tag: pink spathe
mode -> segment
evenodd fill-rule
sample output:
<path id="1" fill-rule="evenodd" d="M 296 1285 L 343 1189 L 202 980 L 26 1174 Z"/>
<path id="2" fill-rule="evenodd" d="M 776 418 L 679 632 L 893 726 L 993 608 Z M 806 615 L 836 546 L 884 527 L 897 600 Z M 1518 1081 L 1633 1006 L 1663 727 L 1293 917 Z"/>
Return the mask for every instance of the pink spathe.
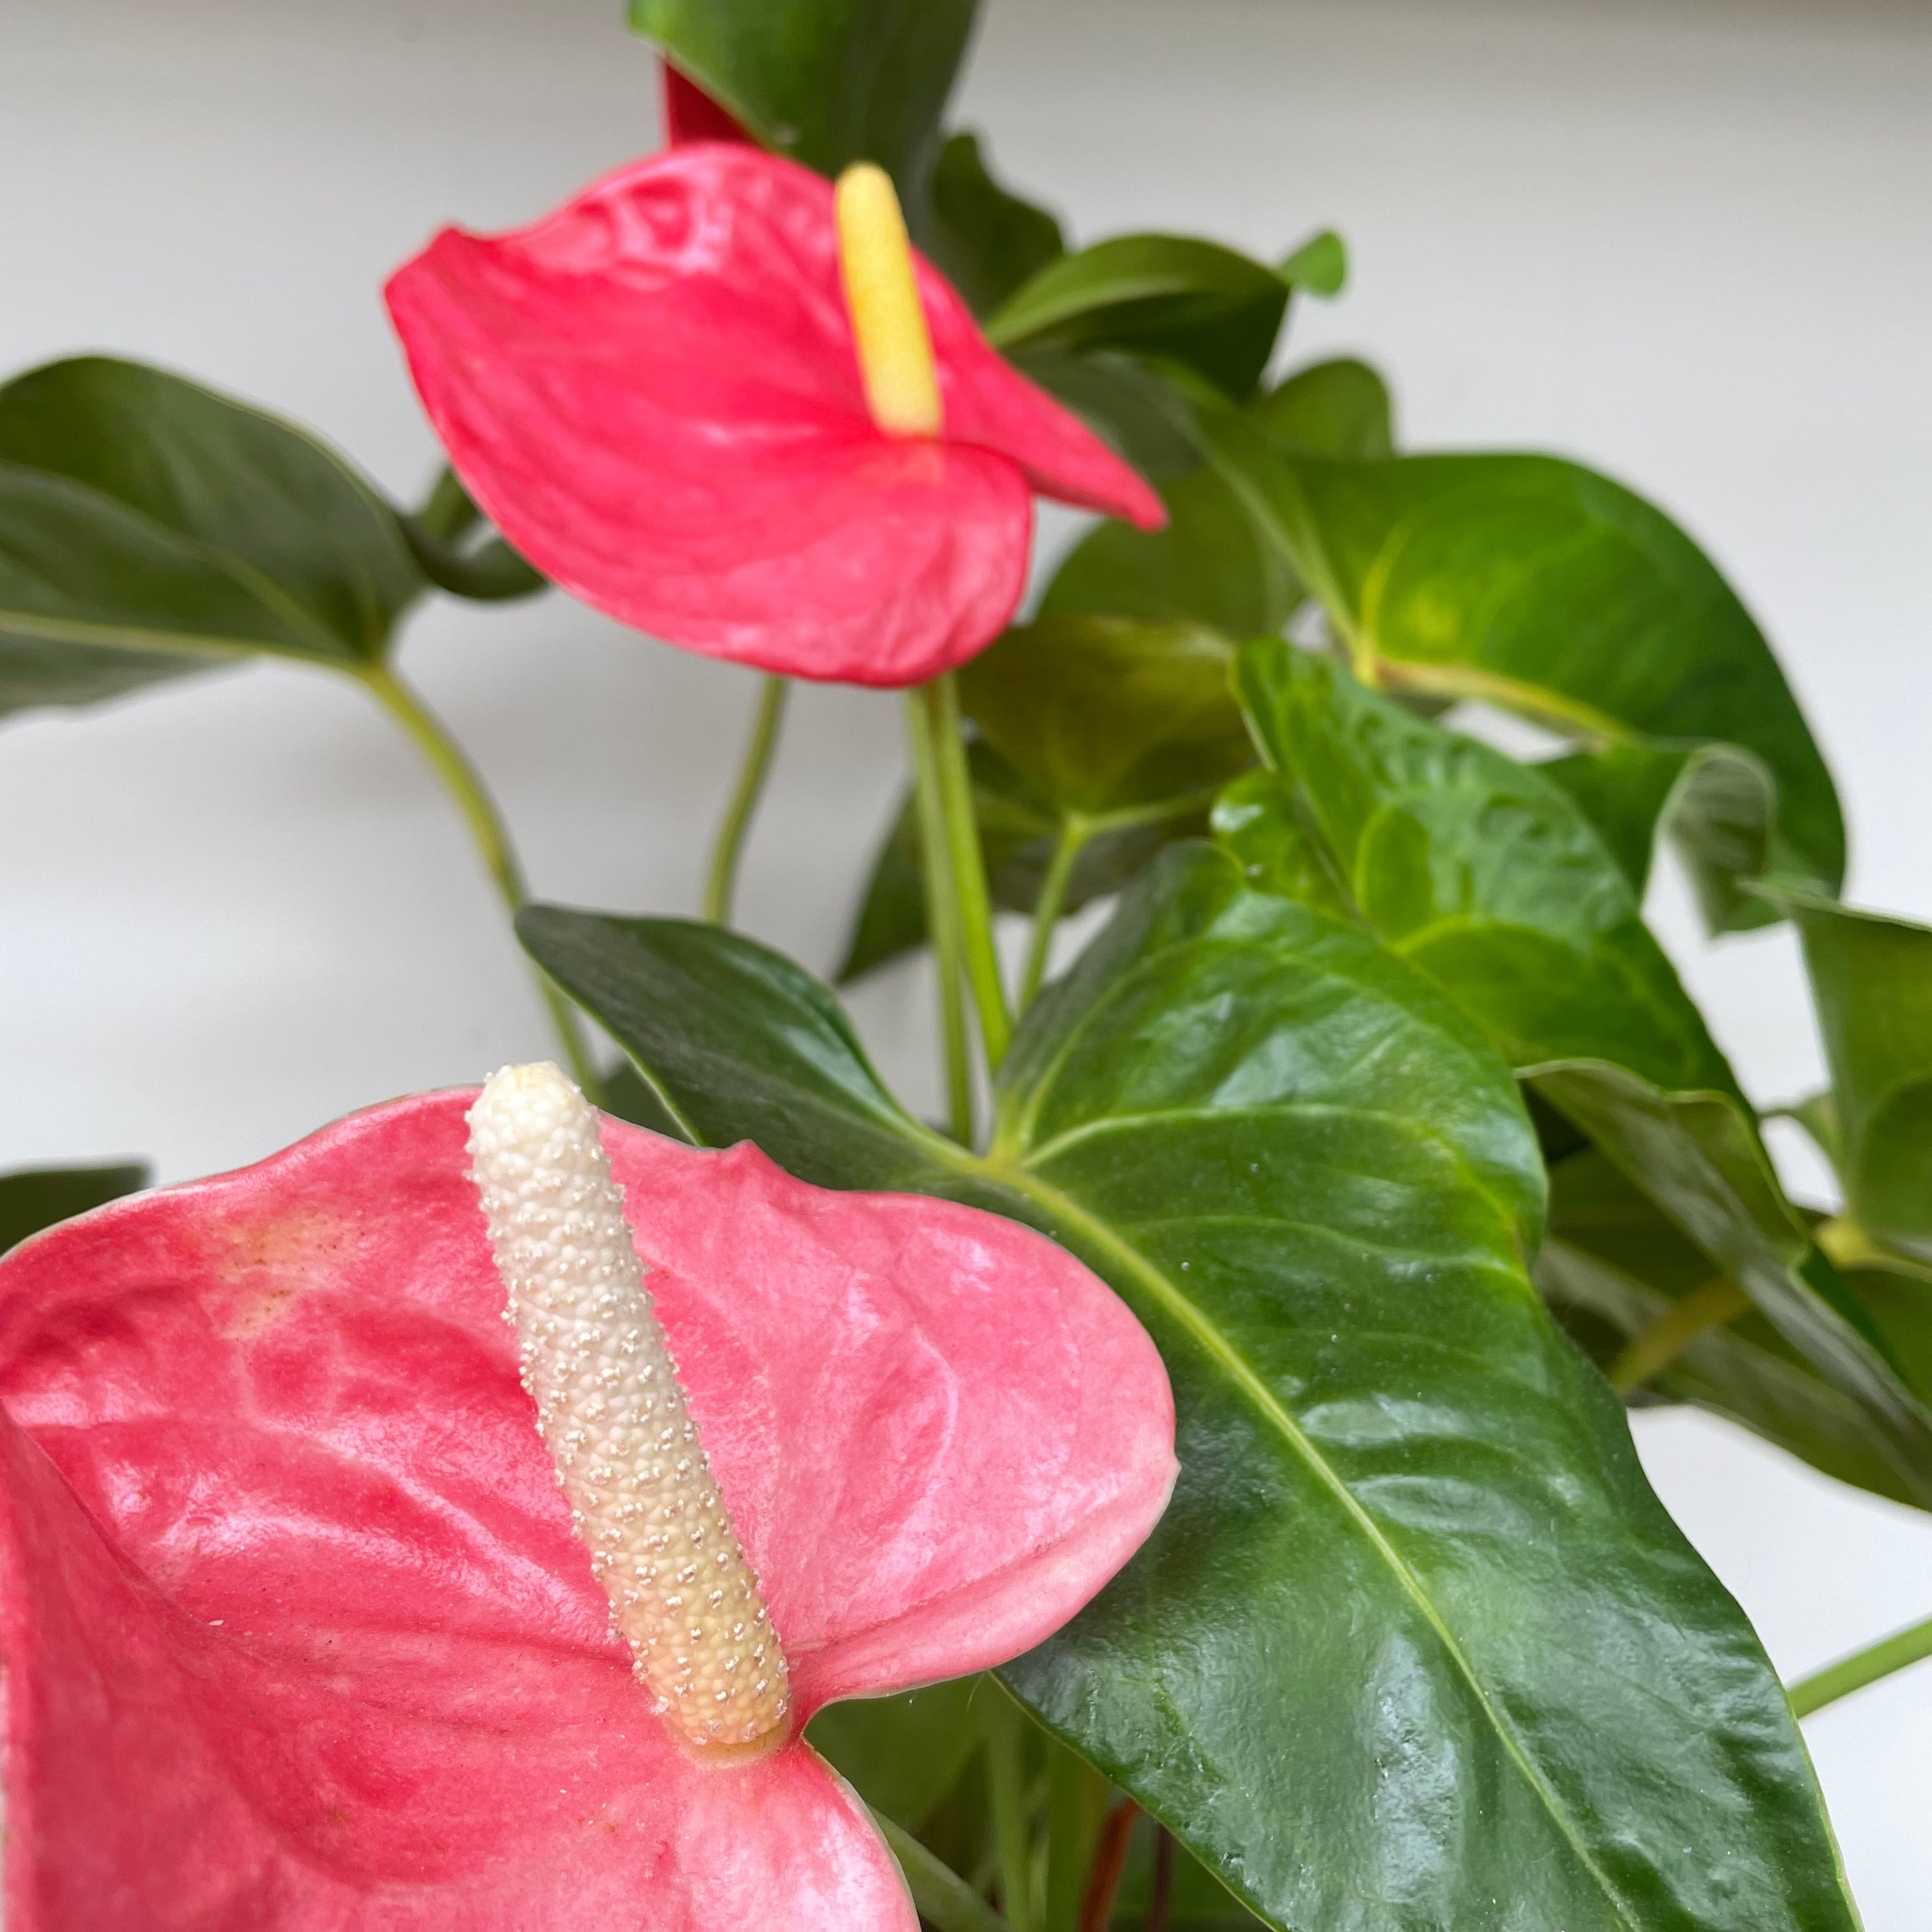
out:
<path id="1" fill-rule="evenodd" d="M 913 1932 L 914 1917 L 892 1860 L 858 1802 L 798 1737 L 755 1762 L 708 1766 L 676 1744 L 637 1682 L 535 1426 L 465 1156 L 466 1092 L 406 1099 L 351 1118 L 250 1169 L 114 1205 L 32 1240 L 0 1262 L 0 1634 L 5 1642 L 5 1922 L 11 1932 L 724 1932 L 780 1922 L 798 1932 Z M 1048 1635 L 1118 1570 L 1160 1514 L 1174 1472 L 1172 1396 L 1152 1343 L 1111 1291 L 1052 1241 L 999 1216 L 916 1197 L 829 1192 L 791 1179 L 752 1147 L 702 1153 L 608 1120 L 603 1134 L 693 1417 L 792 1665 L 800 1724 L 830 1700 L 898 1690 L 998 1664 Z"/>
<path id="2" fill-rule="evenodd" d="M 804 167 L 744 145 L 699 142 L 620 169 L 530 228 L 490 238 L 448 229 L 389 281 L 387 300 L 418 390 L 458 474 L 507 538 L 548 577 L 609 615 L 667 641 L 784 675 L 890 687 L 921 682 L 974 656 L 1006 626 L 1025 586 L 1034 492 L 1155 527 L 1165 520 L 1159 497 L 1084 426 L 1002 360 L 943 276 L 920 257 L 914 263 L 944 407 L 944 430 L 934 439 L 888 437 L 870 418 L 839 276 L 832 184 Z"/>

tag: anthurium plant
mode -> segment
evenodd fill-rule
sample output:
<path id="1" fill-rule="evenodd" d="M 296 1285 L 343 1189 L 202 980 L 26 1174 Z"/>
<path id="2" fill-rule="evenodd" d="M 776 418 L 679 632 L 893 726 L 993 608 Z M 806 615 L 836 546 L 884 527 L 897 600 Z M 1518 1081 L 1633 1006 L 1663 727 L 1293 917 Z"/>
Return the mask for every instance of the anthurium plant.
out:
<path id="1" fill-rule="evenodd" d="M 1628 1408 L 1695 1404 L 1856 1489 L 1932 1507 L 1932 930 L 1842 904 L 1846 838 L 1830 772 L 1763 633 L 1696 542 L 1629 488 L 1552 456 L 1405 450 L 1379 371 L 1282 347 L 1297 304 L 1341 290 L 1346 250 L 1325 232 L 1261 261 L 1208 238 L 1144 232 L 1075 245 L 947 116 L 972 0 L 632 0 L 664 62 L 665 140 L 513 234 L 441 233 L 388 280 L 388 310 L 448 468 L 404 508 L 310 433 L 178 375 L 98 356 L 52 363 L 0 386 L 0 712 L 97 704 L 252 656 L 292 660 L 360 685 L 418 746 L 466 820 L 556 1028 L 557 1060 L 368 1108 L 235 1174 L 149 1192 L 139 1167 L 0 1176 L 0 1760 L 9 1932 L 1848 1932 L 1858 1922 L 1797 1719 L 1932 1651 L 1929 1624 L 1790 1687 L 1645 1481 Z M 572 909 L 534 898 L 494 802 L 396 662 L 400 625 L 425 598 L 504 599 L 556 587 L 638 634 L 758 673 L 755 718 L 699 908 Z M 734 885 L 794 679 L 871 686 L 908 748 L 904 802 L 854 882 L 844 982 L 911 955 L 930 963 L 944 1118 L 922 1119 L 884 1086 L 833 988 L 733 924 Z M 1801 934 L 1833 1084 L 1792 1106 L 1840 1180 L 1833 1205 L 1788 1197 L 1748 1094 L 1644 920 L 1646 882 L 1667 844 L 1715 934 L 1789 920 Z M 1092 513 L 1067 554 L 1034 568 L 1035 496 Z M 1500 750 L 1499 712 L 1542 728 L 1534 759 Z"/>

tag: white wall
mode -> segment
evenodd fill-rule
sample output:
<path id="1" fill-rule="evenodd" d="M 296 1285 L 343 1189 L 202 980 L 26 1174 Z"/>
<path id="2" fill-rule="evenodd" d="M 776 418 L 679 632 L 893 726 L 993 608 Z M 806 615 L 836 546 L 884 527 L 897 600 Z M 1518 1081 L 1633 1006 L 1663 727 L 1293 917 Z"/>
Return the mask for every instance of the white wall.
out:
<path id="1" fill-rule="evenodd" d="M 1085 237 L 1126 225 L 1203 229 L 1270 252 L 1330 221 L 1352 241 L 1358 272 L 1346 302 L 1300 317 L 1298 351 L 1365 350 L 1394 374 L 1411 445 L 1527 444 L 1586 456 L 1656 496 L 1709 544 L 1772 632 L 1840 777 L 1856 844 L 1852 888 L 1864 901 L 1932 918 L 1932 763 L 1924 748 L 1932 683 L 1932 379 L 1924 345 L 1932 304 L 1932 16 L 1910 4 L 1307 3 L 1294 0 L 994 0 L 964 98 L 1006 171 L 1057 202 Z M 0 1163 L 142 1152 L 172 1178 L 251 1160 L 352 1106 L 547 1050 L 538 1014 L 453 815 L 382 718 L 321 676 L 269 668 L 221 676 L 80 718 L 37 717 L 0 732 Z M 616 26 L 617 0 L 343 0 L 326 10 L 248 0 L 14 0 L 0 23 L 0 370 L 90 346 L 166 362 L 316 424 L 398 492 L 413 492 L 434 461 L 376 298 L 380 278 L 446 218 L 487 227 L 526 218 L 655 138 L 651 62 Z M 688 910 L 752 693 L 749 677 L 644 644 L 555 598 L 493 612 L 442 607 L 419 620 L 404 658 L 488 770 L 544 895 L 627 910 Z M 1793 1673 L 1932 1610 L 1932 1525 L 1838 1490 L 1708 1424 L 1669 1418 L 1640 1426 L 1658 1484 Z M 812 691 L 796 707 L 774 796 L 748 861 L 743 910 L 753 929 L 820 968 L 832 962 L 862 861 L 898 784 L 897 712 L 889 698 Z M 1925 1932 L 1932 1866 L 1922 1799 L 1932 1765 L 1932 1666 L 1814 1719 L 1809 1726 L 1871 1932 Z M 1815 1084 L 1820 1064 L 1788 934 L 1701 946 L 1669 884 L 1658 909 L 1717 1030 L 1763 1096 Z M 925 1101 L 924 990 L 910 974 L 869 991 L 861 1010 L 887 1070 Z"/>

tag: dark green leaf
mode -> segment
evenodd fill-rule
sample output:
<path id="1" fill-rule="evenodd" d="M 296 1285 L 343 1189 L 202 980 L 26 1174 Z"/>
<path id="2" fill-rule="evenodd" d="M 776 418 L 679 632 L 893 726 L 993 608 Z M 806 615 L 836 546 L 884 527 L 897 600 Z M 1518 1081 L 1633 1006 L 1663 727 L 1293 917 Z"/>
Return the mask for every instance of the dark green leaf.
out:
<path id="1" fill-rule="evenodd" d="M 1300 817 L 1293 795 L 1271 771 L 1258 770 L 1236 780 L 1222 791 L 1212 808 L 1210 825 L 1217 842 L 1237 861 L 1250 887 L 1294 900 L 1339 920 L 1360 919 L 1346 884 L 1322 839 Z"/>
<path id="2" fill-rule="evenodd" d="M 118 1165 L 19 1171 L 0 1175 L 0 1253 L 43 1229 L 147 1186 L 150 1172 L 143 1163 L 124 1163 Z"/>
<path id="3" fill-rule="evenodd" d="M 682 1139 L 686 1137 L 678 1122 L 629 1060 L 626 1060 L 603 1073 L 599 1083 L 598 1104 L 606 1112 L 669 1138 Z"/>
<path id="4" fill-rule="evenodd" d="M 932 184 L 932 225 L 928 250 L 977 315 L 988 314 L 1010 297 L 1024 282 L 1065 252 L 1060 224 L 1050 213 L 1005 190 L 988 173 L 974 133 L 953 134 L 941 149 Z"/>
<path id="5" fill-rule="evenodd" d="M 1666 838 L 1674 844 L 1690 878 L 1708 929 L 1714 934 L 1751 922 L 1742 909 L 1753 902 L 1742 884 L 1760 878 L 1772 864 L 1777 802 L 1774 780 L 1760 759 L 1736 747 L 1712 743 L 1687 746 L 1632 740 L 1550 760 L 1540 768 L 1568 790 L 1600 832 L 1640 897 L 1646 887 L 1657 845 Z"/>
<path id="6" fill-rule="evenodd" d="M 1780 891 L 1775 898 L 1798 923 L 1832 1078 L 1839 1171 L 1849 1216 L 1875 1241 L 1932 1260 L 1932 930 L 1911 921 L 1853 909 L 1811 893 Z"/>
<path id="7" fill-rule="evenodd" d="M 812 1718 L 806 1739 L 838 1770 L 869 1806 L 915 1830 L 951 1790 L 972 1754 L 980 1735 L 972 1707 L 976 1694 L 999 1694 L 982 1678 L 975 1676 L 944 1683 L 906 1696 L 854 1700 L 828 1706 Z"/>
<path id="8" fill-rule="evenodd" d="M 41 704 L 82 704 L 257 651 L 354 668 L 380 659 L 399 615 L 424 587 L 391 507 L 329 449 L 292 426 L 172 375 L 124 362 L 90 356 L 46 365 L 0 388 L 0 712 Z"/>
<path id="9" fill-rule="evenodd" d="M 1124 354 L 1106 351 L 1082 354 L 1050 346 L 1016 349 L 1008 357 L 1022 372 L 1078 416 L 1149 481 L 1160 487 L 1197 471 L 1202 460 L 1198 436 L 1169 374 Z"/>
<path id="10" fill-rule="evenodd" d="M 1571 1057 L 1611 1059 L 1666 1086 L 1734 1088 L 1732 1076 L 1662 951 L 1643 924 L 1633 885 L 1570 796 L 1540 771 L 1410 712 L 1330 662 L 1280 640 L 1252 642 L 1241 652 L 1237 682 L 1259 742 L 1287 794 L 1280 809 L 1322 839 L 1355 907 L 1385 940 L 1440 982 L 1494 1034 L 1515 1064 Z"/>
<path id="11" fill-rule="evenodd" d="M 1600 1154 L 1592 1149 L 1552 1165 L 1550 1227 L 1536 1264 L 1537 1282 L 1575 1339 L 1607 1372 L 1632 1343 L 1655 1330 L 1688 1295 L 1712 1283 L 1714 1263 L 1630 1178 Z M 1742 1425 L 1835 1478 L 1904 1503 L 1923 1503 L 1925 1485 L 1906 1480 L 1875 1442 L 1866 1408 L 1826 1378 L 1754 1308 L 1700 1333 L 1643 1386 L 1645 1397 L 1694 1404 Z"/>
<path id="12" fill-rule="evenodd" d="M 974 24 L 976 0 L 629 0 L 632 28 L 655 41 L 678 68 L 766 146 L 830 176 L 858 158 L 877 161 L 893 176 L 917 233 L 940 142 L 939 125 Z"/>
<path id="13" fill-rule="evenodd" d="M 1359 359 L 1340 358 L 1318 363 L 1294 373 L 1250 405 L 1250 413 L 1272 437 L 1301 454 L 1352 460 L 1384 459 L 1394 453 L 1393 406 L 1387 385 L 1378 373 Z"/>
<path id="14" fill-rule="evenodd" d="M 1172 359 L 1202 375 L 1237 402 L 1251 394 L 1271 355 L 1295 283 L 1286 273 L 1203 238 L 1160 234 L 1133 234 L 1112 238 L 1048 263 L 1017 291 L 987 322 L 988 338 L 1003 350 L 1046 344 L 1078 352 L 1106 349 Z"/>
<path id="15" fill-rule="evenodd" d="M 1664 514 L 1610 480 L 1553 458 L 1498 454 L 1409 457 L 1381 463 L 1334 463 L 1292 455 L 1239 412 L 1197 404 L 1197 422 L 1218 464 L 1326 611 L 1364 676 L 1501 704 L 1593 740 L 1648 739 L 1737 743 L 1763 760 L 1778 786 L 1778 868 L 1835 884 L 1844 871 L 1844 828 L 1829 774 L 1765 639 L 1734 592 L 1700 550 Z"/>
<path id="16" fill-rule="evenodd" d="M 1197 847 L 1169 854 L 1078 964 L 1028 1011 L 1006 1063 L 993 1150 L 978 1157 L 917 1126 L 886 1096 L 830 997 L 794 966 L 717 928 L 538 909 L 519 925 L 538 962 L 601 1020 L 707 1141 L 751 1136 L 794 1172 L 832 1185 L 920 1189 L 1002 1210 L 1046 1229 L 1100 1268 L 1150 1325 L 1174 1378 L 1182 1474 L 1167 1516 L 1122 1576 L 1064 1632 L 1004 1674 L 1042 1721 L 1144 1804 L 1269 1922 L 1298 1931 L 1490 1932 L 1844 1932 L 1854 1922 L 1806 1758 L 1776 1680 L 1737 1608 L 1684 1543 L 1645 1485 L 1616 1400 L 1548 1321 L 1524 1274 L 1541 1214 L 1542 1165 L 1508 1071 L 1469 1022 L 1417 974 L 1360 932 L 1243 886 L 1227 862 Z"/>
<path id="17" fill-rule="evenodd" d="M 1254 751 L 1228 682 L 1234 650 L 1220 634 L 1186 622 L 1149 623 L 1105 616 L 1056 616 L 1010 630 L 958 673 L 962 705 L 994 751 L 1037 795 L 1064 811 L 1090 818 L 1195 796 L 1204 809 L 1212 788 L 1254 763 Z"/>

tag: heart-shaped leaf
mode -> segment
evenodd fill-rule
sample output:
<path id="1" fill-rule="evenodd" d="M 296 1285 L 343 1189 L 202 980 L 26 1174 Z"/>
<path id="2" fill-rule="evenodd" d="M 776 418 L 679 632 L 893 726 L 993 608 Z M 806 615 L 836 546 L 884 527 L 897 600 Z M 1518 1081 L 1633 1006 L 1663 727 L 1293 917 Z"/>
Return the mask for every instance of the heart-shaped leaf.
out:
<path id="1" fill-rule="evenodd" d="M 860 158 L 876 161 L 893 175 L 916 231 L 922 226 L 940 142 L 939 124 L 974 25 L 976 0 L 629 0 L 629 22 L 762 144 L 829 176 Z"/>
<path id="2" fill-rule="evenodd" d="M 1052 214 L 1005 190 L 988 172 L 976 134 L 964 131 L 950 136 L 940 152 L 932 184 L 932 226 L 928 238 L 928 251 L 978 316 L 988 314 L 1012 296 L 1026 280 L 1066 252 L 1060 224 Z"/>
<path id="3" fill-rule="evenodd" d="M 0 1253 L 43 1229 L 147 1186 L 150 1172 L 144 1163 L 132 1163 L 18 1171 L 0 1174 Z"/>
<path id="4" fill-rule="evenodd" d="M 1780 806 L 1774 860 L 1779 870 L 1822 880 L 1835 891 L 1845 859 L 1842 820 L 1829 773 L 1766 641 L 1736 593 L 1698 548 L 1661 512 L 1609 479 L 1555 458 L 1507 454 L 1410 456 L 1380 463 L 1326 462 L 1292 454 L 1243 415 L 1196 396 L 1196 422 L 1216 464 L 1316 597 L 1360 674 L 1447 695 L 1483 698 L 1556 724 L 1586 740 L 1646 739 L 1736 743 L 1760 758 L 1776 778 Z"/>
<path id="5" fill-rule="evenodd" d="M 1236 402 L 1251 394 L 1269 359 L 1294 289 L 1327 296 L 1339 290 L 1337 237 L 1319 236 L 1277 268 L 1201 238 L 1148 233 L 1113 237 L 1053 261 L 1035 274 L 988 320 L 988 337 L 1004 350 L 1048 344 L 1078 352 L 1109 349 L 1172 359 L 1198 373 Z"/>
<path id="6" fill-rule="evenodd" d="M 1174 850 L 1137 887 L 1084 958 L 1029 1011 L 1006 1063 L 994 1146 L 980 1156 L 919 1126 L 886 1094 L 832 998 L 798 969 L 742 937 L 702 926 L 533 908 L 519 922 L 532 956 L 612 1032 L 698 1139 L 752 1138 L 801 1174 L 850 1187 L 924 1190 L 993 1207 L 1050 1232 L 1107 1275 L 1156 1334 L 1176 1390 L 1182 1474 L 1168 1513 L 1140 1555 L 1086 1614 L 1004 1674 L 1042 1720 L 1139 1800 L 1269 1923 L 1298 1932 L 1381 1932 L 1394 1906 L 1415 1930 L 1823 1932 L 1854 1922 L 1808 1763 L 1779 1688 L 1743 1619 L 1648 1492 L 1615 1400 L 1547 1320 L 1523 1272 L 1541 1214 L 1541 1160 L 1505 1066 L 1445 998 L 1367 934 L 1243 885 L 1228 862 L 1199 847 Z"/>
<path id="7" fill-rule="evenodd" d="M 356 669 L 380 662 L 398 617 L 424 586 L 392 508 L 330 450 L 295 427 L 164 372 L 102 357 L 49 364 L 0 388 L 0 713 L 33 705 L 85 704 L 258 652 Z"/>

